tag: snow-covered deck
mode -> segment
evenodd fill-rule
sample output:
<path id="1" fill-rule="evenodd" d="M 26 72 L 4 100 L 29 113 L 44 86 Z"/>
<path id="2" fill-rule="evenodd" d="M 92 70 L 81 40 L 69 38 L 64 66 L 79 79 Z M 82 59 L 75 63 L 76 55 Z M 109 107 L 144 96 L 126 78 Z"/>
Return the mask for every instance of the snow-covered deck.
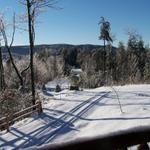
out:
<path id="1" fill-rule="evenodd" d="M 150 85 L 130 85 L 126 86 L 121 86 L 115 87 L 122 105 L 123 113 L 121 113 L 118 103 L 117 97 L 115 93 L 112 89 L 108 87 L 104 87 L 90 90 L 78 91 L 73 91 L 65 90 L 58 94 L 54 95 L 54 99 L 48 99 L 48 95 L 47 98 L 43 103 L 44 109 L 44 113 L 40 117 L 36 116 L 31 117 L 17 123 L 12 126 L 9 133 L 4 132 L 0 132 L 0 149 L 12 149 L 23 148 L 50 143 L 64 142 L 84 137 L 93 137 L 110 133 L 115 132 L 120 132 L 135 127 L 146 126 L 150 124 Z"/>

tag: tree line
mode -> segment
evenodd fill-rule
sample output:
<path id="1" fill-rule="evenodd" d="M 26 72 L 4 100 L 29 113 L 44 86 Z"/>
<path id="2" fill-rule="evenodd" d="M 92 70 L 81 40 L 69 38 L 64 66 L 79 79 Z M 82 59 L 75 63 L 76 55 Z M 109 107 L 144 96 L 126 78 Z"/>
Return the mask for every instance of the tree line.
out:
<path id="1" fill-rule="evenodd" d="M 110 32 L 111 31 L 110 22 L 109 22 L 103 17 L 101 17 L 101 19 L 99 23 L 100 27 L 100 31 L 99 38 L 101 40 L 103 40 L 103 48 L 91 49 L 91 51 L 86 52 L 81 49 L 77 49 L 71 50 L 64 49 L 62 54 L 65 62 L 64 73 L 68 73 L 70 72 L 69 68 L 75 67 L 79 67 L 83 69 L 82 83 L 84 87 L 96 87 L 106 85 L 111 85 L 115 84 L 117 85 L 124 84 L 128 84 L 135 83 L 133 84 L 142 83 L 149 83 L 150 78 L 150 54 L 149 47 L 145 46 L 144 42 L 141 35 L 137 33 L 137 31 L 132 30 L 127 32 L 128 38 L 128 40 L 126 46 L 123 42 L 119 42 L 118 47 L 114 48 L 113 45 L 113 39 Z"/>

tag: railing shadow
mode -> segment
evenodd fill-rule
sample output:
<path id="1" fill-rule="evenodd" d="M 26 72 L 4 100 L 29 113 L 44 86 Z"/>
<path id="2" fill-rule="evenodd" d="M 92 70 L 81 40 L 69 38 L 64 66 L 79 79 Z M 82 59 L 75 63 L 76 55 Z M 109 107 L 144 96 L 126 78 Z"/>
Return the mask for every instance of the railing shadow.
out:
<path id="1" fill-rule="evenodd" d="M 16 128 L 11 128 L 11 132 L 15 137 L 14 139 L 9 141 L 10 142 L 4 142 L 2 145 L 1 143 L 1 147 L 4 147 L 10 145 L 10 146 L 16 148 L 14 149 L 26 148 L 30 146 L 37 145 L 41 145 L 45 143 L 47 143 L 53 140 L 59 135 L 67 133 L 73 130 L 78 130 L 74 127 L 74 123 L 81 118 L 78 116 L 81 116 L 91 109 L 91 108 L 95 106 L 95 103 L 102 100 L 105 96 L 109 94 L 111 92 L 102 92 L 97 94 L 91 98 L 85 101 L 84 101 L 73 108 L 70 111 L 66 112 L 59 112 L 63 114 L 61 116 L 57 118 L 47 115 L 44 113 L 42 113 L 38 119 L 44 120 L 43 121 L 43 125 L 39 127 L 32 130 L 32 132 L 27 133 L 20 130 Z M 20 140 L 24 141 L 24 143 L 23 141 L 19 147 L 15 146 L 15 143 Z M 70 115 L 70 114 L 74 114 L 75 115 Z M 23 139 L 25 139 L 26 140 L 21 140 Z"/>

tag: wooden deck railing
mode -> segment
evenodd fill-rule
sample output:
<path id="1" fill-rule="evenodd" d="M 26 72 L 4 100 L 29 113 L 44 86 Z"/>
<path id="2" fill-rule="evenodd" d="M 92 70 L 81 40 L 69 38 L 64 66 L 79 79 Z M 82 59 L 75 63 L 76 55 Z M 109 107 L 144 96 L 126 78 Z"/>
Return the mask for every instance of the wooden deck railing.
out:
<path id="1" fill-rule="evenodd" d="M 13 114 L 8 114 L 4 117 L 0 119 L 0 130 L 5 130 L 6 128 L 8 132 L 9 130 L 9 126 L 13 124 L 14 124 L 14 122 L 21 120 L 27 117 L 28 117 L 35 112 L 38 112 L 39 115 L 42 111 L 42 105 L 40 101 L 37 101 L 36 104 L 21 111 L 17 112 Z"/>
<path id="2" fill-rule="evenodd" d="M 126 150 L 127 148 L 128 147 L 136 145 L 145 143 L 150 142 L 150 127 L 148 126 L 144 127 L 140 127 L 134 128 L 127 130 L 114 133 L 102 136 L 95 137 L 89 138 L 80 138 L 76 140 L 64 143 L 52 144 L 48 144 L 44 146 L 38 147 L 29 148 L 28 150 Z"/>

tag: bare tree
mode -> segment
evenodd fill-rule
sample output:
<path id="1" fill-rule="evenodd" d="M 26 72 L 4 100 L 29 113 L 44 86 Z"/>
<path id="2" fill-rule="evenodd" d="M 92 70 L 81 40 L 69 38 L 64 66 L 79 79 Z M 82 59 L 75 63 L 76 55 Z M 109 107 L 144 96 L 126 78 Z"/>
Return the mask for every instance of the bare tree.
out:
<path id="1" fill-rule="evenodd" d="M 5 47 L 9 55 L 9 58 L 12 65 L 20 81 L 20 90 L 23 91 L 24 89 L 25 84 L 24 86 L 23 75 L 23 73 L 29 69 L 29 66 L 28 66 L 24 69 L 21 71 L 20 72 L 16 65 L 11 51 L 14 40 L 16 29 L 16 23 L 15 14 L 14 12 L 12 27 L 13 28 L 12 31 L 11 41 L 9 45 L 8 40 L 8 35 L 6 33 L 6 29 L 7 31 L 6 27 L 7 25 L 4 20 L 4 16 L 2 15 L 1 14 L 0 21 L 0 33 L 3 39 Z"/>
<path id="2" fill-rule="evenodd" d="M 54 8 L 54 5 L 58 2 L 55 0 L 24 0 L 20 1 L 21 3 L 22 4 L 26 7 L 26 8 L 28 24 L 29 41 L 30 46 L 29 50 L 30 54 L 30 65 L 31 77 L 31 81 L 32 97 L 32 102 L 34 106 L 35 103 L 35 80 L 33 60 L 34 46 L 35 48 L 34 44 L 35 38 L 35 22 L 36 18 L 43 8 Z"/>
<path id="3" fill-rule="evenodd" d="M 15 15 L 14 13 L 13 22 L 13 29 L 12 33 L 11 40 L 10 44 L 8 44 L 8 37 L 6 33 L 6 26 L 4 22 L 4 20 L 1 16 L 0 21 L 0 32 L 2 36 L 4 41 L 5 47 L 6 48 L 9 55 L 10 60 L 15 71 L 20 81 L 20 85 L 23 87 L 24 86 L 23 83 L 23 79 L 16 65 L 12 55 L 11 50 L 14 40 L 15 32 L 16 28 L 15 23 Z"/>

